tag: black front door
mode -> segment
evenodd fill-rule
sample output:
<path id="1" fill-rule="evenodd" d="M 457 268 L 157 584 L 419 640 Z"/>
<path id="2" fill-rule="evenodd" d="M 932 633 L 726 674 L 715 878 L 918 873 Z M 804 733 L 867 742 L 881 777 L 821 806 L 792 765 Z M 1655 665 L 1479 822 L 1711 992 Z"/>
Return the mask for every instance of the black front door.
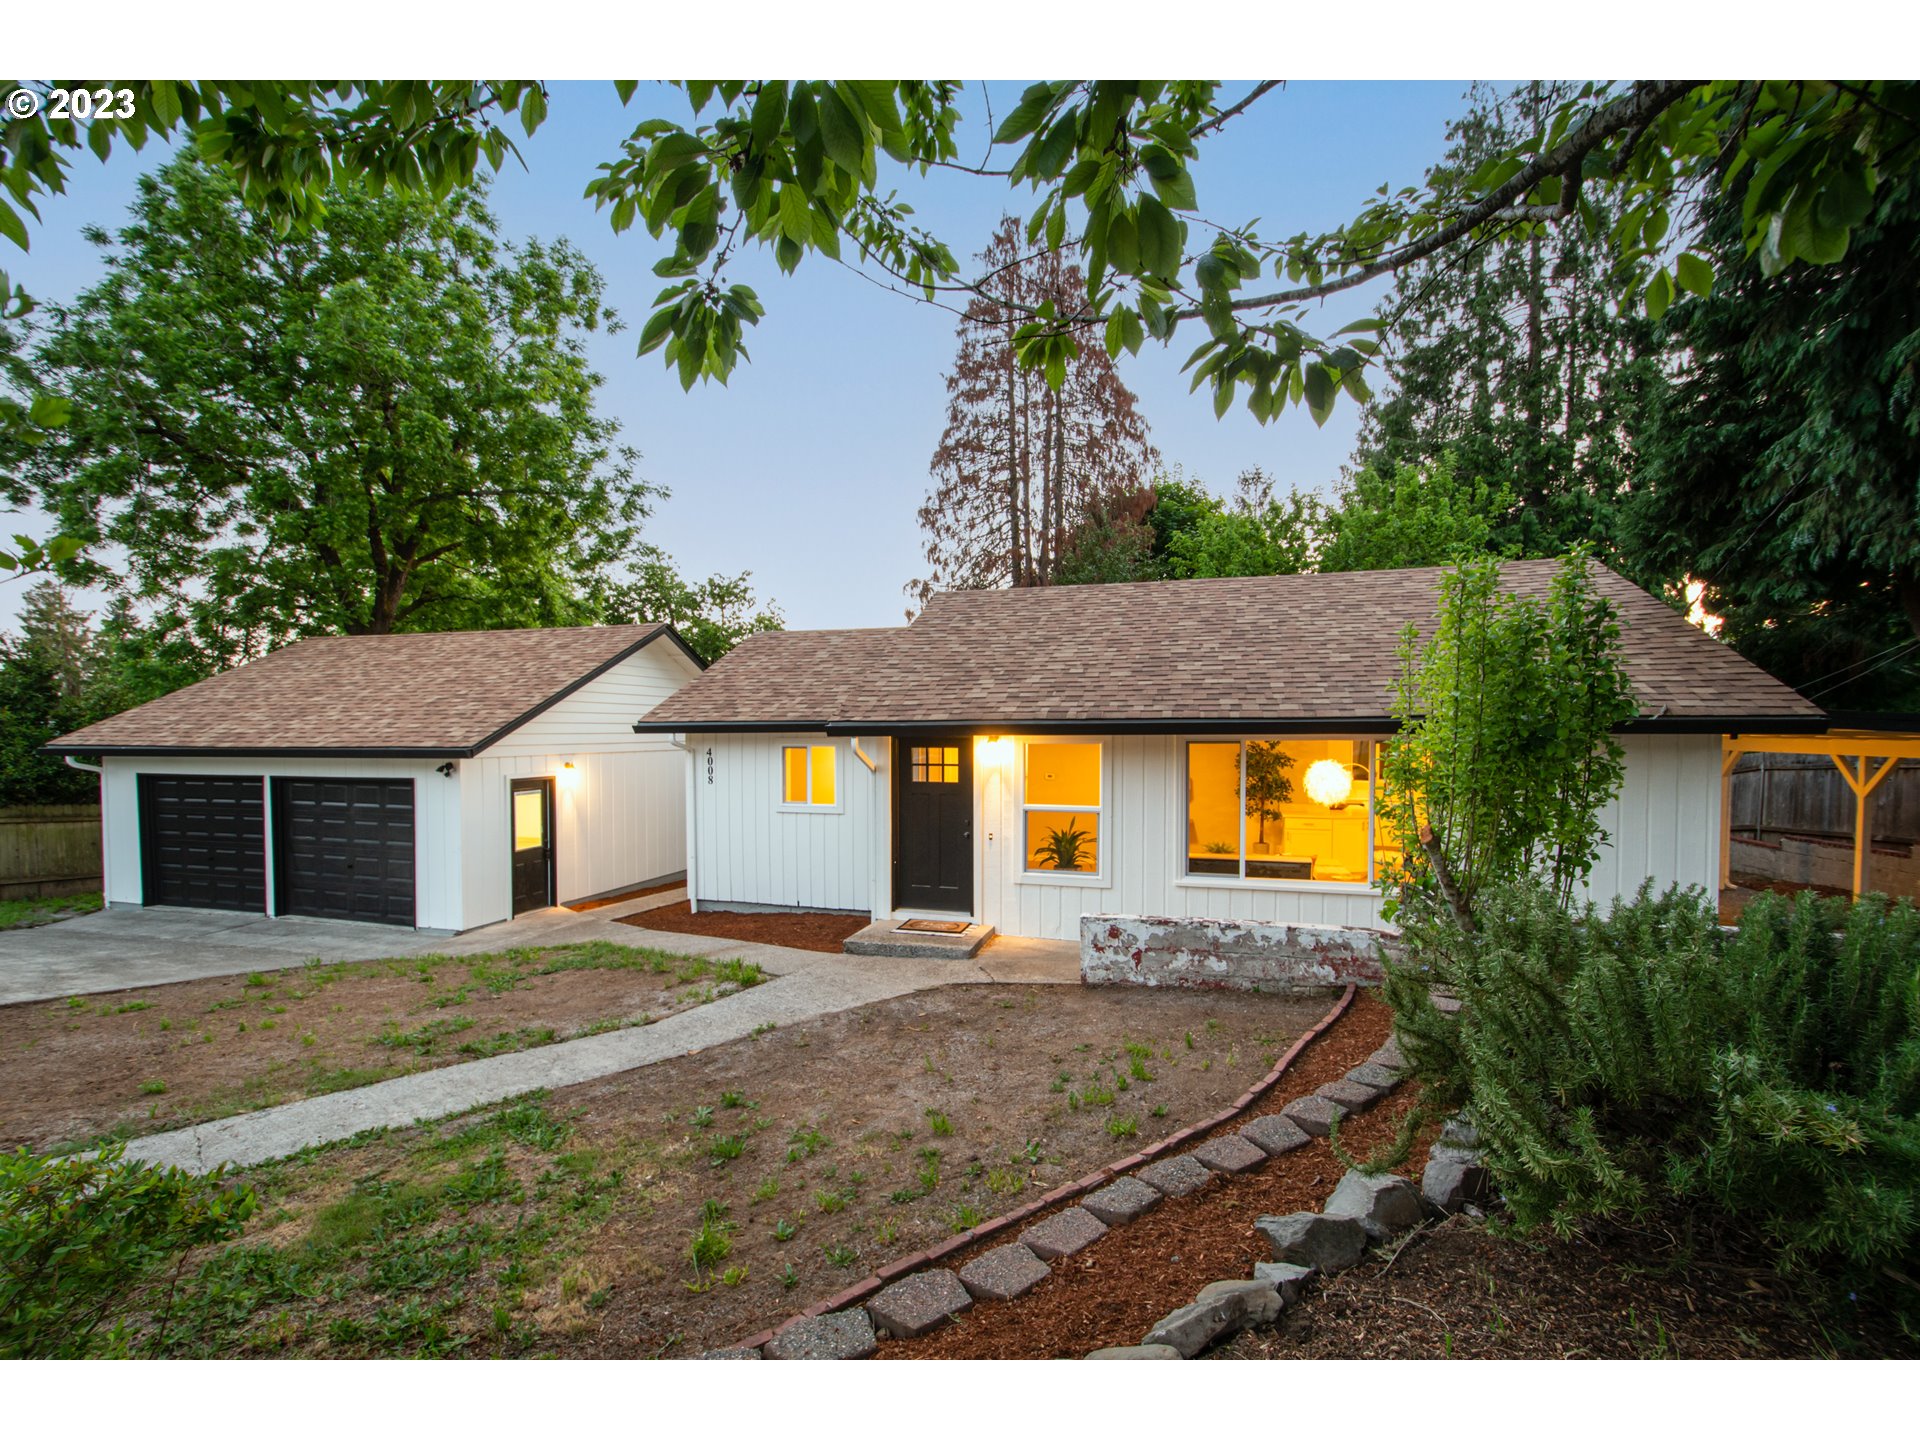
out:
<path id="1" fill-rule="evenodd" d="M 896 742 L 895 790 L 894 901 L 896 908 L 941 910 L 970 914 L 973 908 L 973 876 L 971 740 L 958 738 Z"/>
<path id="2" fill-rule="evenodd" d="M 511 786 L 512 906 L 514 915 L 553 904 L 553 799 L 552 779 L 514 780 Z"/>

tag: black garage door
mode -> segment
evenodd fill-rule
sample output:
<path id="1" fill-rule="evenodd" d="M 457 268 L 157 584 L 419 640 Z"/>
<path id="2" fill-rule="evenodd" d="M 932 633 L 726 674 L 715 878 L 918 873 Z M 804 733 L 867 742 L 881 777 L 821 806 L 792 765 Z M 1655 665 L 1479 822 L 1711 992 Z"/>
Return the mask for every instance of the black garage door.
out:
<path id="1" fill-rule="evenodd" d="M 138 777 L 144 904 L 259 912 L 264 910 L 265 844 L 261 777 L 202 776 L 142 774 Z"/>
<path id="2" fill-rule="evenodd" d="M 280 912 L 412 926 L 415 918 L 415 839 L 412 781 L 284 778 L 275 780 L 275 824 L 278 841 L 277 898 Z"/>

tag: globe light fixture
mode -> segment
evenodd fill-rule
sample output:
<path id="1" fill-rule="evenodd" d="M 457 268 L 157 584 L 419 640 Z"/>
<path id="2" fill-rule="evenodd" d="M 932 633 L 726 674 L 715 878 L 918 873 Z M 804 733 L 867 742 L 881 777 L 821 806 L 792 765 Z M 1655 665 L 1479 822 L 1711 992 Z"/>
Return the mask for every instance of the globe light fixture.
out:
<path id="1" fill-rule="evenodd" d="M 1304 783 L 1308 796 L 1314 801 L 1330 808 L 1336 808 L 1344 804 L 1352 793 L 1353 777 L 1347 766 L 1333 759 L 1320 759 L 1309 766 L 1305 774 Z"/>

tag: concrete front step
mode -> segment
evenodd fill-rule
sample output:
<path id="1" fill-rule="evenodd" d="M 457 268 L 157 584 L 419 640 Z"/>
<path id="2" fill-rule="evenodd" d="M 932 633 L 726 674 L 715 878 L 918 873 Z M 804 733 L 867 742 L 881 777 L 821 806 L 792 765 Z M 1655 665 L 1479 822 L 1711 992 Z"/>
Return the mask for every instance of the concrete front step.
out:
<path id="1" fill-rule="evenodd" d="M 846 954 L 918 959 L 972 958 L 996 932 L 994 926 L 969 923 L 963 931 L 951 933 L 905 929 L 908 920 L 889 918 L 869 925 L 843 942 L 843 950 Z"/>

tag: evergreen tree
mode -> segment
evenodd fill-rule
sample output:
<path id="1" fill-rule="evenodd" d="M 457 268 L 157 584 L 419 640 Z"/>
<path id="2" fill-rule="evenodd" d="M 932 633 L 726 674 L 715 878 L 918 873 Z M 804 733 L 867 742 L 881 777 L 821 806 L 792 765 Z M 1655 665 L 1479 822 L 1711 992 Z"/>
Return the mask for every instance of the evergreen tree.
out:
<path id="1" fill-rule="evenodd" d="M 1920 710 L 1920 184 L 1911 170 L 1882 176 L 1844 256 L 1828 266 L 1788 268 L 1772 276 L 1738 263 L 1744 186 L 1705 202 L 1707 244 L 1724 267 L 1710 297 L 1682 299 L 1667 315 L 1681 365 L 1671 393 L 1648 428 L 1641 480 L 1627 514 L 1638 580 L 1659 586 L 1697 577 L 1707 585 L 1701 603 L 1725 620 L 1724 636 L 1749 657 L 1831 709 Z"/>
<path id="2" fill-rule="evenodd" d="M 1519 504 L 1496 528 L 1497 544 L 1525 556 L 1556 555 L 1575 542 L 1591 541 L 1607 559 L 1616 549 L 1615 511 L 1631 477 L 1633 432 L 1660 374 L 1644 319 L 1622 313 L 1605 242 L 1579 226 L 1512 225 L 1472 249 L 1443 253 L 1403 273 L 1380 312 L 1392 321 L 1382 397 L 1366 409 L 1353 468 L 1389 474 L 1399 465 L 1433 466 L 1449 455 L 1463 479 L 1510 491 Z M 1469 91 L 1469 111 L 1450 128 L 1451 149 L 1429 178 L 1438 185 L 1469 173 L 1539 130 L 1578 87 L 1562 82 L 1532 82 L 1510 93 L 1482 84 Z M 1607 221 L 1603 201 L 1589 197 Z"/>
<path id="3" fill-rule="evenodd" d="M 1057 584 L 1060 561 L 1074 533 L 1111 497 L 1140 489 L 1157 456 L 1147 439 L 1147 425 L 1104 347 L 1080 345 L 1050 386 L 1048 375 L 1018 365 L 1015 336 L 1037 307 L 1074 305 L 1085 291 L 1083 275 L 1059 250 L 1028 247 L 1018 220 L 1007 216 L 979 260 L 993 280 L 970 304 L 958 328 L 959 349 L 948 377 L 949 419 L 931 463 L 932 488 L 919 512 L 930 575 L 908 588 L 918 600 L 939 589 Z"/>

